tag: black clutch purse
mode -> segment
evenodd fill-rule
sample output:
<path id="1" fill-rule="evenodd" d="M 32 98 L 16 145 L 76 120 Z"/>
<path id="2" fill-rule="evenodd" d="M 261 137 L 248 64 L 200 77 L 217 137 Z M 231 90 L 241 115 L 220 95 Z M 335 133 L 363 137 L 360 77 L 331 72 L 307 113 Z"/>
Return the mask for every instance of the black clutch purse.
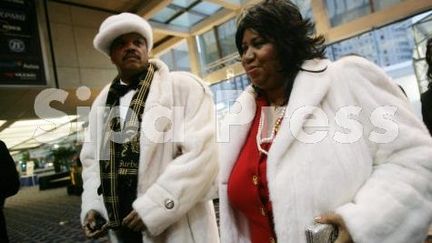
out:
<path id="1" fill-rule="evenodd" d="M 330 224 L 325 224 L 315 223 L 312 225 L 310 225 L 306 227 L 305 231 L 307 243 L 333 243 L 336 239 L 338 235 L 338 231 L 336 227 Z"/>

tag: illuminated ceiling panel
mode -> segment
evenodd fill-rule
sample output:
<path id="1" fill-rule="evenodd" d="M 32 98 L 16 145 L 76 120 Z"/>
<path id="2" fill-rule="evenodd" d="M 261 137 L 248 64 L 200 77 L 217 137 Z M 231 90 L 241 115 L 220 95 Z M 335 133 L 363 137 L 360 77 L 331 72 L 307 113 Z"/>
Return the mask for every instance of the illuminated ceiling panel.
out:
<path id="1" fill-rule="evenodd" d="M 185 0 L 174 0 L 168 6 L 164 8 L 153 16 L 150 20 L 164 24 L 181 27 L 185 27 L 190 28 L 224 8 L 221 5 L 213 3 L 201 1 Z"/>
<path id="2" fill-rule="evenodd" d="M 4 141 L 9 148 L 14 150 L 26 148 L 36 147 L 44 143 L 47 143 L 64 137 L 70 134 L 82 129 L 82 121 L 76 123 L 77 116 L 66 116 L 58 118 L 46 119 L 23 120 L 12 123 L 10 126 L 0 132 L 0 139 Z"/>
<path id="3" fill-rule="evenodd" d="M 169 20 L 176 14 L 177 14 L 179 10 L 173 8 L 169 6 L 160 11 L 154 16 L 151 19 L 151 20 L 162 23 L 166 23 Z"/>
<path id="4" fill-rule="evenodd" d="M 187 12 L 185 12 L 170 22 L 171 24 L 183 27 L 190 27 L 194 25 L 205 18 L 206 17 L 202 16 Z"/>
<path id="5" fill-rule="evenodd" d="M 172 3 L 181 7 L 186 8 L 188 7 L 196 1 L 194 0 L 172 0 Z"/>
<path id="6" fill-rule="evenodd" d="M 192 11 L 204 14 L 208 16 L 213 14 L 220 10 L 221 8 L 221 6 L 213 3 L 207 2 L 202 2 L 198 4 L 191 9 Z"/>

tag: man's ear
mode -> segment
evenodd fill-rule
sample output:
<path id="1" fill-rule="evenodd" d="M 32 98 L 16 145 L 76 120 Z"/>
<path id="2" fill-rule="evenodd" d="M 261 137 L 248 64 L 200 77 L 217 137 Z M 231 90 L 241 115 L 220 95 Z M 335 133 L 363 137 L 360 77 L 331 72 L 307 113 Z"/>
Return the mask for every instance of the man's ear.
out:
<path id="1" fill-rule="evenodd" d="M 111 52 L 112 54 L 111 49 L 109 54 L 111 55 L 109 55 L 111 63 L 115 65 L 115 64 L 112 57 Z"/>

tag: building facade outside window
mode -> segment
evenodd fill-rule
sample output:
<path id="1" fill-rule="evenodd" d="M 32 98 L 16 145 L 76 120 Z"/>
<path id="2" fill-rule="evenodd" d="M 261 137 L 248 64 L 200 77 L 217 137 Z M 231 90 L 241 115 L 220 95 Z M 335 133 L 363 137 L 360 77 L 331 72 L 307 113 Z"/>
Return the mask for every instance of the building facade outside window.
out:
<path id="1" fill-rule="evenodd" d="M 413 17 L 387 25 L 329 45 L 327 49 L 327 55 L 330 59 L 335 60 L 350 54 L 354 54 L 362 56 L 382 67 L 395 81 L 404 88 L 413 106 L 419 107 L 419 96 L 422 89 L 419 85 L 416 76 L 416 72 L 414 68 L 418 64 L 413 62 L 416 45 L 414 40 L 413 27 L 419 19 L 418 15 Z M 235 29 L 235 18 L 228 21 L 197 37 L 198 47 L 201 58 L 202 76 L 206 75 L 222 68 L 227 67 L 235 62 L 238 56 L 234 41 Z M 324 0 L 333 26 L 342 24 L 371 13 L 386 9 L 405 0 Z M 224 80 L 211 86 L 214 93 L 223 90 L 236 90 L 243 89 L 243 86 L 236 86 L 239 81 L 235 78 L 242 77 L 238 80 L 247 80 L 247 76 L 241 75 L 232 79 Z M 237 96 L 229 94 L 215 94 L 215 101 L 218 106 L 218 111 L 222 112 L 229 104 L 228 100 L 234 100 Z M 310 4 L 310 0 L 293 0 L 305 17 L 314 21 Z"/>
<path id="2" fill-rule="evenodd" d="M 336 60 L 346 55 L 353 54 L 360 55 L 380 66 L 391 76 L 396 83 L 402 86 L 418 116 L 420 116 L 420 93 L 425 90 L 425 86 L 422 82 L 422 78 L 418 78 L 419 74 L 425 72 L 421 60 L 421 55 L 418 55 L 422 51 L 417 52 L 417 42 L 424 43 L 425 36 L 432 36 L 432 21 L 424 21 L 428 18 L 431 19 L 432 11 L 427 12 L 401 21 L 395 22 L 391 24 L 333 44 L 328 46 L 326 52 L 329 59 Z M 423 27 L 416 30 L 413 26 L 420 26 L 419 22 Z M 426 31 L 429 28 L 430 32 Z"/>
<path id="3" fill-rule="evenodd" d="M 305 19 L 309 19 L 313 22 L 315 22 L 314 17 L 312 13 L 311 2 L 311 0 L 292 0 L 292 2 L 298 6 L 302 15 Z"/>
<path id="4" fill-rule="evenodd" d="M 217 26 L 203 34 L 197 37 L 198 50 L 200 54 L 201 74 L 204 76 L 215 71 L 235 63 L 238 59 L 238 55 L 235 43 L 236 22 L 236 18 L 232 18 L 226 22 Z M 299 7 L 300 11 L 304 17 L 309 19 L 314 22 L 311 5 L 311 0 L 292 0 Z M 232 3 L 240 4 L 246 1 L 243 0 L 226 0 Z"/>
<path id="5" fill-rule="evenodd" d="M 330 20 L 331 26 L 337 26 L 349 22 L 353 20 L 367 15 L 371 13 L 386 9 L 396 4 L 405 1 L 403 0 L 325 0 L 325 4 L 327 11 L 328 16 Z"/>
<path id="6" fill-rule="evenodd" d="M 201 71 L 202 74 L 205 75 L 229 65 L 233 64 L 238 56 L 237 51 L 235 44 L 236 19 L 233 18 L 222 24 L 217 26 L 201 35 L 197 37 L 198 49 L 200 56 L 202 70 Z"/>
<path id="7" fill-rule="evenodd" d="M 360 55 L 374 62 L 381 67 L 385 67 L 412 60 L 412 51 L 414 47 L 413 35 L 411 28 L 413 21 L 411 18 L 406 20 L 397 22 L 384 27 L 355 36 L 343 41 L 332 44 L 328 48 L 332 54 L 327 56 L 331 59 L 336 60 L 343 56 L 350 54 L 355 54 Z"/>
<path id="8" fill-rule="evenodd" d="M 405 0 L 374 0 L 373 3 L 373 7 L 374 11 L 377 11 L 388 8 L 398 3 L 400 3 L 404 1 Z"/>
<path id="9" fill-rule="evenodd" d="M 415 43 L 414 58 L 414 64 L 416 75 L 419 85 L 421 93 L 425 92 L 428 88 L 429 82 L 426 75 L 428 67 L 425 56 L 427 48 L 426 45 L 428 39 L 432 37 L 432 10 L 426 13 L 417 17 L 415 17 L 417 21 L 413 24 L 412 29 L 414 36 Z"/>
<path id="10" fill-rule="evenodd" d="M 241 93 L 250 83 L 250 82 L 246 74 L 242 74 L 222 81 L 211 85 L 210 87 L 214 95 L 213 97 L 216 105 L 217 117 L 217 121 L 220 123 L 228 112 L 230 107 Z"/>
<path id="11" fill-rule="evenodd" d="M 222 58 L 234 54 L 232 53 L 237 53 L 237 50 L 235 42 L 236 25 L 236 21 L 235 19 L 231 19 L 216 28 L 217 36 L 220 43 L 221 51 Z"/>
<path id="12" fill-rule="evenodd" d="M 187 41 L 182 41 L 179 45 L 171 49 L 167 52 L 161 55 L 159 58 L 165 62 L 168 66 L 170 70 L 181 71 L 191 71 L 189 54 L 188 52 L 188 48 L 186 42 Z"/>
<path id="13" fill-rule="evenodd" d="M 220 59 L 221 58 L 219 52 L 218 46 L 214 29 L 211 30 L 199 36 L 197 36 L 198 50 L 200 56 L 202 71 L 203 75 L 204 74 L 210 73 L 207 71 L 207 66 L 212 63 Z"/>
<path id="14" fill-rule="evenodd" d="M 355 19 L 366 15 L 371 13 L 371 8 L 368 0 L 325 0 L 325 4 L 326 6 L 329 19 L 332 26 L 337 26 Z"/>

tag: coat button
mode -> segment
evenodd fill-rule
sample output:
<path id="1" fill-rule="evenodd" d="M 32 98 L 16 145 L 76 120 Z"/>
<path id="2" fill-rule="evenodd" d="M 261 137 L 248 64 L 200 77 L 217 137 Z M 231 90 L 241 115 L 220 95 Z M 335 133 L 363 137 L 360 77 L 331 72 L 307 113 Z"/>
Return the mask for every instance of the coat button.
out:
<path id="1" fill-rule="evenodd" d="M 262 216 L 266 216 L 266 213 L 264 207 L 260 207 L 261 214 Z"/>
<path id="2" fill-rule="evenodd" d="M 165 207 L 168 209 L 172 209 L 174 206 L 174 201 L 170 199 L 166 199 L 165 202 Z"/>
<path id="3" fill-rule="evenodd" d="M 255 186 L 259 185 L 258 184 L 258 176 L 254 175 L 252 177 L 252 181 Z"/>

